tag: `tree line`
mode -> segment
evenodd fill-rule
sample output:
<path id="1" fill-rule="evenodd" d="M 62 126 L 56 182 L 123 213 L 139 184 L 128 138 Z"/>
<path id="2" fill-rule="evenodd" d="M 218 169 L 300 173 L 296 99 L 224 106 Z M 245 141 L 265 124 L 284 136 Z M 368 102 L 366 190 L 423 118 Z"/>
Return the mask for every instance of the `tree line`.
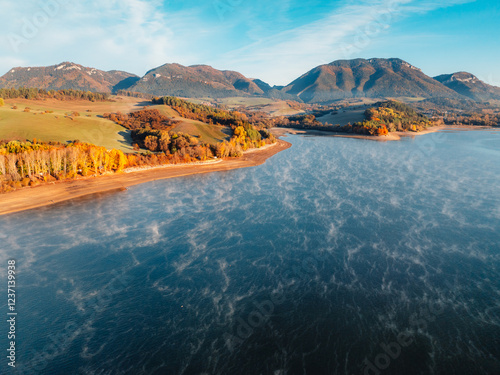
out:
<path id="1" fill-rule="evenodd" d="M 213 125 L 229 126 L 235 128 L 239 126 L 249 127 L 250 124 L 245 114 L 234 111 L 226 111 L 212 106 L 197 104 L 175 97 L 167 96 L 168 97 L 155 98 L 151 99 L 153 104 L 161 104 L 169 106 L 178 112 L 181 117 L 201 121 Z"/>
<path id="2" fill-rule="evenodd" d="M 443 116 L 444 123 L 450 125 L 460 125 L 483 126 L 493 126 L 495 127 L 500 126 L 500 114 L 480 113 L 465 113 L 460 114 L 454 113 L 448 113 Z"/>
<path id="3" fill-rule="evenodd" d="M 275 126 L 336 132 L 349 133 L 364 135 L 381 136 L 386 135 L 390 132 L 401 131 L 420 131 L 430 126 L 434 126 L 441 122 L 438 120 L 433 121 L 422 114 L 418 113 L 412 108 L 403 103 L 392 101 L 378 102 L 371 107 L 366 109 L 364 115 L 365 119 L 363 121 L 345 125 L 344 126 L 328 124 L 324 124 L 317 120 L 315 114 L 306 114 L 277 119 Z M 318 112 L 322 115 L 326 114 L 323 112 Z"/>
<path id="4" fill-rule="evenodd" d="M 228 139 L 214 145 L 203 142 L 197 137 L 174 131 L 173 127 L 178 122 L 154 109 L 146 108 L 129 114 L 109 113 L 102 116 L 130 130 L 136 151 L 146 148 L 147 152 L 125 154 L 121 151 L 114 149 L 110 150 L 76 140 L 68 144 L 56 142 L 41 142 L 36 140 L 23 142 L 15 141 L 0 141 L 0 191 L 4 192 L 25 186 L 32 186 L 42 182 L 119 172 L 128 167 L 150 165 L 186 163 L 207 160 L 211 158 L 240 157 L 248 148 L 256 148 L 276 142 L 275 137 L 265 129 L 258 130 L 246 120 L 245 115 L 219 110 L 210 112 L 211 118 L 223 121 L 230 119 L 235 120 L 227 125 L 232 131 L 232 135 Z M 210 115 L 206 109 L 211 107 L 203 106 L 204 113 L 199 111 L 200 107 L 190 107 L 185 105 L 185 111 L 201 117 Z"/>
<path id="5" fill-rule="evenodd" d="M 200 143 L 197 138 L 181 133 L 177 134 L 171 131 L 177 121 L 163 114 L 159 110 L 146 108 L 142 110 L 125 115 L 119 113 L 115 114 L 104 114 L 105 117 L 131 130 L 133 139 L 137 146 L 156 152 L 174 153 L 180 150 L 182 155 L 187 153 L 193 157 L 203 158 L 211 153 L 217 157 L 240 156 L 242 152 L 250 148 L 258 148 L 276 141 L 274 136 L 265 129 L 257 130 L 255 126 L 250 123 L 246 115 L 235 111 L 229 111 L 205 105 L 196 104 L 174 97 L 153 98 L 152 103 L 167 105 L 177 111 L 181 117 L 201 121 L 206 123 L 229 127 L 232 131 L 232 135 L 229 141 L 224 141 L 218 147 L 204 143 Z"/>
<path id="6" fill-rule="evenodd" d="M 173 125 L 177 124 L 179 122 L 163 114 L 157 109 L 143 108 L 145 109 L 127 114 L 122 114 L 121 112 L 113 113 L 104 113 L 103 117 L 112 121 L 130 130 L 143 129 L 167 130 L 171 129 Z"/>
<path id="7" fill-rule="evenodd" d="M 261 116 L 253 118 L 243 113 L 236 111 L 230 111 L 212 106 L 200 104 L 196 104 L 176 97 L 166 96 L 168 97 L 155 98 L 151 99 L 153 104 L 161 104 L 169 106 L 179 113 L 181 117 L 195 120 L 214 125 L 226 126 L 232 129 L 233 135 L 227 147 L 231 148 L 240 145 L 244 151 L 249 148 L 260 147 L 265 144 L 272 143 L 276 141 L 273 135 L 265 129 L 272 127 L 271 122 L 265 123 Z M 240 135 L 244 133 L 244 138 Z"/>
<path id="8" fill-rule="evenodd" d="M 134 148 L 138 150 L 142 148 L 155 153 L 164 153 L 167 158 L 176 154 L 176 158 L 184 162 L 196 160 L 205 160 L 215 155 L 210 145 L 199 141 L 197 138 L 184 133 L 172 131 L 173 126 L 179 122 L 163 114 L 157 109 L 153 109 L 145 108 L 145 109 L 127 114 L 115 113 L 106 113 L 102 116 L 130 130 Z"/>
<path id="9" fill-rule="evenodd" d="M 46 99 L 69 100 L 85 100 L 93 102 L 109 101 L 109 94 L 103 93 L 96 93 L 88 91 L 75 90 L 71 89 L 67 90 L 47 90 L 35 88 L 29 88 L 21 87 L 19 88 L 4 88 L 0 89 L 0 98 L 7 99 L 14 99 L 18 98 L 29 99 Z"/>
<path id="10" fill-rule="evenodd" d="M 123 152 L 115 149 L 107 150 L 103 147 L 77 141 L 67 144 L 55 142 L 22 142 L 16 141 L 0 142 L 0 191 L 7 191 L 29 185 L 33 186 L 43 182 L 74 178 L 80 176 L 100 175 L 113 172 L 120 172 L 128 165 L 128 159 Z"/>
<path id="11" fill-rule="evenodd" d="M 147 94 L 143 93 L 130 91 L 124 90 L 117 90 L 116 93 L 117 96 L 125 96 L 130 97 L 148 99 L 146 100 L 151 100 L 152 96 L 151 94 Z"/>

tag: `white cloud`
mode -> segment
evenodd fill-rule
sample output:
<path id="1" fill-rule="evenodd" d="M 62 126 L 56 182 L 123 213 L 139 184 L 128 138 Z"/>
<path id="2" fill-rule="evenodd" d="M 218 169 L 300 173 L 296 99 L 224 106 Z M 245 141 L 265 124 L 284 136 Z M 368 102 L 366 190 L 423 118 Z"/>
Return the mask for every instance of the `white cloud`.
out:
<path id="1" fill-rule="evenodd" d="M 393 23 L 414 13 L 425 13 L 435 9 L 473 1 L 473 0 L 423 1 L 407 0 L 383 0 L 381 1 L 366 1 L 348 2 L 321 20 L 262 39 L 252 44 L 225 54 L 221 57 L 232 66 L 250 76 L 256 76 L 271 83 L 287 84 L 294 78 L 320 64 L 325 64 L 337 59 L 347 59 L 357 57 L 376 40 L 384 36 Z"/>
<path id="2" fill-rule="evenodd" d="M 129 70 L 140 75 L 147 69 L 152 68 L 170 61 L 188 61 L 192 56 L 179 34 L 183 32 L 189 37 L 190 32 L 186 29 L 196 20 L 196 11 L 189 14 L 165 14 L 160 1 L 130 0 L 113 0 L 102 2 L 93 0 L 66 2 L 50 0 L 53 5 L 50 11 L 46 11 L 37 0 L 25 0 L 22 7 L 9 4 L 5 1 L 1 1 L 2 11 L 0 17 L 1 33 L 10 37 L 0 40 L 0 47 L 4 52 L 4 56 L 0 61 L 0 71 L 5 72 L 11 68 L 13 62 L 34 65 L 47 65 L 69 60 L 86 65 L 104 69 L 118 69 Z M 7 8 L 2 8 L 6 2 Z"/>
<path id="3" fill-rule="evenodd" d="M 317 65 L 338 59 L 360 57 L 376 40 L 379 44 L 390 32 L 390 26 L 403 17 L 470 1 L 466 0 L 424 1 L 409 0 L 345 1 L 335 10 L 320 20 L 270 36 L 266 19 L 259 23 L 257 14 L 252 14 L 247 18 L 249 27 L 240 39 L 243 47 L 228 51 L 228 34 L 237 30 L 242 15 L 228 15 L 224 22 L 214 23 L 204 12 L 209 5 L 205 4 L 180 11 L 166 12 L 162 0 L 68 0 L 25 0 L 21 3 L 7 0 L 0 0 L 0 31 L 4 37 L 0 39 L 0 50 L 4 51 L 0 63 L 0 76 L 14 66 L 52 65 L 67 60 L 104 70 L 119 69 L 142 75 L 148 70 L 168 62 L 176 62 L 187 65 L 198 63 L 208 63 L 219 69 L 237 70 L 248 76 L 264 79 L 272 84 L 285 84 Z M 293 22 L 282 15 L 290 5 L 286 0 L 276 5 L 278 14 L 277 20 L 285 31 Z M 235 7 L 234 12 L 251 11 L 251 8 Z M 250 37 L 255 42 L 243 42 Z"/>

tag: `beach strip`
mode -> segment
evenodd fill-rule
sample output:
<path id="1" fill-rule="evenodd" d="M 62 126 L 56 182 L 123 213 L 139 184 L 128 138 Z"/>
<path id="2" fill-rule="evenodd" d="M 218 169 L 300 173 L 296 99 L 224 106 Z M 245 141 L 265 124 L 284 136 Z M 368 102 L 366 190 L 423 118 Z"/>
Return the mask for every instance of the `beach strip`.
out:
<path id="1" fill-rule="evenodd" d="M 252 149 L 244 153 L 242 157 L 225 159 L 219 162 L 200 163 L 160 166 L 153 168 L 135 170 L 129 173 L 123 173 L 94 177 L 90 177 L 44 184 L 34 187 L 28 187 L 4 194 L 0 194 L 0 215 L 12 213 L 49 205 L 93 194 L 114 191 L 124 190 L 128 187 L 151 181 L 212 172 L 218 172 L 261 165 L 269 158 L 284 150 L 290 148 L 291 144 L 278 138 L 277 143 L 258 149 Z"/>

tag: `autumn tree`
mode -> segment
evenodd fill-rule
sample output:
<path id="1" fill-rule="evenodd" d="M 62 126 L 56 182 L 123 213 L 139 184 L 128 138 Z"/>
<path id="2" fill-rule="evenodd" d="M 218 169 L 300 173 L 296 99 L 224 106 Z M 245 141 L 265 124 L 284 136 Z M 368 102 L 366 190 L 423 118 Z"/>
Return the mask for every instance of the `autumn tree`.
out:
<path id="1" fill-rule="evenodd" d="M 6 176 L 6 160 L 4 155 L 2 154 L 0 154 L 0 175 Z"/>

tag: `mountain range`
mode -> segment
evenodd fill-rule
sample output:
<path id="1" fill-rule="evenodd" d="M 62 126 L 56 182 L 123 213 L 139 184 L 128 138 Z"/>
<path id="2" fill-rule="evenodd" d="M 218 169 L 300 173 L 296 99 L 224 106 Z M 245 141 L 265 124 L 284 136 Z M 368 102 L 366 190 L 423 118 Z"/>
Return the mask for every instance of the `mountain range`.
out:
<path id="1" fill-rule="evenodd" d="M 314 68 L 286 86 L 272 86 L 258 79 L 250 79 L 235 71 L 219 70 L 206 65 L 185 66 L 178 64 L 166 64 L 148 71 L 142 78 L 130 73 L 115 70 L 104 71 L 68 62 L 46 67 L 14 68 L 0 78 L 0 88 L 35 87 L 48 90 L 75 89 L 97 92 L 114 93 L 120 90 L 144 93 L 159 96 L 166 95 L 195 98 L 219 98 L 239 96 L 253 96 L 302 101 L 309 103 L 326 103 L 341 99 L 366 97 L 371 98 L 408 97 L 461 99 L 466 98 L 478 101 L 500 100 L 500 88 L 486 84 L 470 73 L 463 72 L 441 75 L 433 78 L 426 75 L 418 68 L 400 59 L 395 58 L 387 59 L 374 58 L 366 59 L 340 60 Z"/>
<path id="2" fill-rule="evenodd" d="M 487 101 L 493 99 L 500 100 L 500 88 L 486 84 L 471 73 L 463 72 L 457 72 L 459 73 L 441 75 L 433 78 L 444 85 L 465 97 L 478 101 Z"/>
<path id="3" fill-rule="evenodd" d="M 12 69 L 0 78 L 0 88 L 34 87 L 49 90 L 53 90 L 76 89 L 86 91 L 109 93 L 122 89 L 128 88 L 141 78 L 130 73 L 114 70 L 106 72 L 98 69 L 85 67 L 71 62 L 64 62 L 57 65 L 42 67 L 31 67 L 25 68 L 17 67 Z"/>
<path id="4" fill-rule="evenodd" d="M 353 60 L 341 60 L 317 67 L 303 75 L 285 87 L 283 91 L 297 96 L 306 102 L 327 102 L 341 99 L 361 97 L 379 98 L 386 97 L 456 97 L 457 93 L 441 83 L 426 75 L 419 69 L 400 59 L 355 59 Z"/>
<path id="5" fill-rule="evenodd" d="M 255 83 L 238 72 L 224 70 L 222 71 L 218 70 L 206 65 L 196 65 L 187 67 L 179 64 L 166 64 L 148 72 L 129 89 L 133 91 L 150 94 L 158 96 L 167 95 L 183 97 L 210 97 L 215 98 L 236 96 L 243 95 L 264 95 L 264 91 Z"/>

